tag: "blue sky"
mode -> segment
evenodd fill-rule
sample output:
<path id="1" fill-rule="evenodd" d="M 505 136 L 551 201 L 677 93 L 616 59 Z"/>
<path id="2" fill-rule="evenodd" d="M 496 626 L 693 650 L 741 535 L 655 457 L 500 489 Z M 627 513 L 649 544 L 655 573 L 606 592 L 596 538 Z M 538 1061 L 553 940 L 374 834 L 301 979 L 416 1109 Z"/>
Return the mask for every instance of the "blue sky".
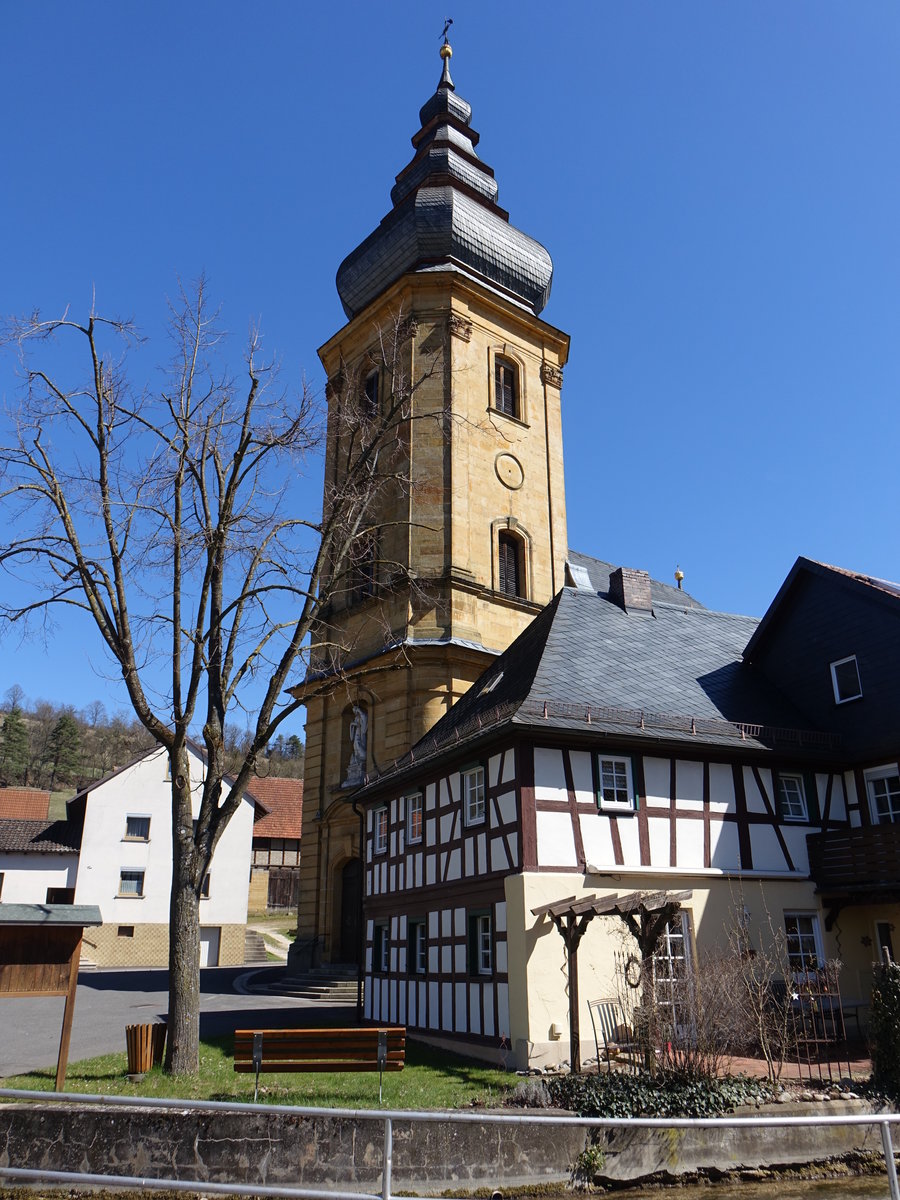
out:
<path id="1" fill-rule="evenodd" d="M 688 588 L 707 606 L 761 615 L 798 553 L 898 580 L 900 337 L 900 70 L 900 8 L 891 0 L 851 4 L 829 0 L 594 0 L 590 3 L 387 3 L 162 3 L 5 4 L 0 86 L 4 118 L 4 185 L 0 191 L 0 312 L 86 312 L 95 288 L 99 308 L 135 317 L 165 358 L 160 325 L 177 280 L 206 272 L 237 343 L 257 316 L 289 382 L 323 383 L 315 351 L 344 321 L 333 282 L 337 264 L 387 213 L 392 179 L 409 159 L 418 110 L 437 84 L 442 20 L 452 11 L 453 74 L 513 222 L 546 244 L 555 262 L 553 292 L 543 317 L 573 336 L 563 395 L 569 545 L 670 581 L 679 563 Z M 29 695 L 82 706 L 97 696 L 113 709 L 123 702 L 90 628 L 65 624 L 47 648 L 6 635 L 0 644 L 0 693 L 17 680 Z M 14 362 L 0 358 L 0 399 L 15 400 Z M 317 480 L 297 489 L 311 512 L 319 504 Z"/>

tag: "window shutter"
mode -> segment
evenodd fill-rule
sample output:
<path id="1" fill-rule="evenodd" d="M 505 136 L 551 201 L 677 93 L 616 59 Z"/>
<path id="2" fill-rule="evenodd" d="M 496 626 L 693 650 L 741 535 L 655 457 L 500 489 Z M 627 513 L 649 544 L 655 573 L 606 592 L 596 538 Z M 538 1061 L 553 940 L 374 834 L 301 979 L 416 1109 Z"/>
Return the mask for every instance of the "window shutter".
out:
<path id="1" fill-rule="evenodd" d="M 815 824 L 820 823 L 821 818 L 818 800 L 818 796 L 815 773 L 810 771 L 806 771 L 802 773 L 808 817 L 810 823 Z"/>
<path id="2" fill-rule="evenodd" d="M 498 573 L 499 590 L 506 595 L 515 596 L 521 595 L 519 550 L 516 539 L 511 534 L 500 532 L 498 540 Z"/>

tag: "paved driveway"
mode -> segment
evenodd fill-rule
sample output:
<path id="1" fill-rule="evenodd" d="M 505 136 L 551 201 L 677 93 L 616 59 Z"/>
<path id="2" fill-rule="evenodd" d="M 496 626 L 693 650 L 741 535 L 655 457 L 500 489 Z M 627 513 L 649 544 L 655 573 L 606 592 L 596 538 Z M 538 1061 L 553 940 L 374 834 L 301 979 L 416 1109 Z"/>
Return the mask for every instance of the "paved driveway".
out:
<path id="1" fill-rule="evenodd" d="M 70 1063 L 114 1051 L 125 1051 L 125 1025 L 155 1021 L 168 1011 L 167 973 L 163 970 L 88 970 L 80 972 L 69 1058 Z M 211 968 L 201 971 L 201 1036 L 214 1036 L 249 1026 L 278 1028 L 333 1023 L 333 1012 L 304 1000 L 282 996 L 242 992 L 250 979 L 280 974 L 280 969 L 231 968 Z M 0 998 L 0 1077 L 56 1065 L 64 1004 L 63 998 Z M 342 1009 L 341 1016 L 352 1019 L 353 1010 Z"/>

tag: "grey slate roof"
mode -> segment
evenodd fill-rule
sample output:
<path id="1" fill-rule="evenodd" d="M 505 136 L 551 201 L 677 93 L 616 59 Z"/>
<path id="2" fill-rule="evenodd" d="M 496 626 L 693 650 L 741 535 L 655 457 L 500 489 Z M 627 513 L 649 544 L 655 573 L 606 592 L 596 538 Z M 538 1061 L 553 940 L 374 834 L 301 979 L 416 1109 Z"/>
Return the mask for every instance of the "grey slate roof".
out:
<path id="1" fill-rule="evenodd" d="M 78 850 L 77 832 L 65 821 L 44 821 L 13 819 L 1 819 L 0 824 L 0 852 L 29 853 L 63 853 L 70 854 Z"/>
<path id="2" fill-rule="evenodd" d="M 612 740 L 687 743 L 694 747 L 715 746 L 821 756 L 836 748 L 836 739 L 810 727 L 800 712 L 751 665 L 743 662 L 742 651 L 757 624 L 757 619 L 688 606 L 684 592 L 674 604 L 655 600 L 653 614 L 628 613 L 600 593 L 565 587 L 422 740 L 389 771 L 368 786 L 373 791 L 381 782 L 416 769 L 423 762 L 504 730 L 563 731 Z"/>
<path id="3" fill-rule="evenodd" d="M 457 95 L 445 63 L 445 70 L 435 93 L 420 110 L 421 129 L 412 139 L 416 155 L 398 175 L 391 196 L 393 208 L 374 231 L 342 261 L 337 273 L 337 287 L 346 315 L 352 318 L 405 273 L 444 267 L 461 271 L 538 314 L 549 299 L 553 267 L 549 252 L 538 242 L 509 223 L 507 212 L 497 204 L 498 190 L 493 171 L 479 160 L 475 150 L 480 136 L 470 128 L 471 106 Z"/>
<path id="4" fill-rule="evenodd" d="M 604 595 L 609 594 L 609 577 L 612 571 L 616 569 L 616 565 L 578 552 L 570 550 L 567 558 L 573 565 L 583 567 L 589 575 L 594 590 Z M 650 582 L 651 594 L 654 603 L 668 603 L 685 607 L 702 608 L 701 604 L 687 592 L 676 587 L 651 578 Z"/>

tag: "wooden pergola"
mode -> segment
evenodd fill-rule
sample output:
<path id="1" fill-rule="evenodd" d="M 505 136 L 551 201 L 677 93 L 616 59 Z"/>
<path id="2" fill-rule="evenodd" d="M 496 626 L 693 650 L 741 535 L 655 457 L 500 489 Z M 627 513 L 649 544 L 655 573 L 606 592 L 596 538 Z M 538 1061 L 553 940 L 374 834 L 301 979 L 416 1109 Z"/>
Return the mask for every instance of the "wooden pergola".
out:
<path id="1" fill-rule="evenodd" d="M 634 892 L 621 896 L 616 894 L 600 897 L 594 895 L 578 900 L 573 896 L 533 908 L 532 915 L 538 918 L 548 917 L 558 930 L 566 946 L 568 969 L 570 1047 L 570 1067 L 573 1072 L 581 1071 L 578 972 L 577 949 L 590 921 L 596 916 L 615 916 L 622 920 L 637 941 L 642 961 L 645 989 L 652 977 L 648 967 L 664 930 L 685 901 L 691 898 L 692 890 L 675 892 Z"/>

